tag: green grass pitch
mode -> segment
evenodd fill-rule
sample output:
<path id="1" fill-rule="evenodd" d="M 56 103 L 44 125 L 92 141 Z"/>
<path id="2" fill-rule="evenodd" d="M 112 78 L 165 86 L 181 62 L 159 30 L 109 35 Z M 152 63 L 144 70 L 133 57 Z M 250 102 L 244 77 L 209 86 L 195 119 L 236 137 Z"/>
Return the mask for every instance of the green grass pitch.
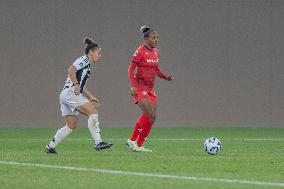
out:
<path id="1" fill-rule="evenodd" d="M 43 189 L 60 188 L 68 188 L 129 189 L 180 189 L 184 188 L 199 189 L 207 188 L 226 189 L 245 189 L 258 188 L 262 189 L 279 188 L 284 188 L 284 129 L 272 129 L 216 128 L 212 129 L 200 128 L 154 128 L 145 145 L 148 148 L 152 149 L 154 153 L 138 153 L 129 151 L 124 143 L 132 129 L 128 128 L 102 128 L 102 137 L 108 142 L 114 143 L 113 149 L 98 152 L 94 150 L 93 143 L 87 128 L 78 128 L 65 140 L 57 146 L 58 155 L 48 155 L 43 152 L 44 147 L 55 133 L 57 129 L 47 128 L 23 128 L 19 129 L 7 128 L 0 128 L 0 188 L 17 188 L 24 189 L 39 188 Z M 214 135 L 222 141 L 222 150 L 220 154 L 213 156 L 206 154 L 203 150 L 203 143 L 206 138 Z M 99 172 L 94 169 L 125 171 L 128 174 Z M 30 163 L 29 165 L 17 164 L 5 164 L 5 162 Z M 243 181 L 262 182 L 259 184 L 234 182 Z M 154 175 L 132 175 L 133 172 L 150 174 Z M 158 175 L 171 175 L 176 177 L 168 178 L 163 178 Z M 74 167 L 79 169 L 73 170 L 65 169 L 62 167 Z M 39 167 L 38 165 L 50 165 L 59 167 Z M 229 179 L 235 181 L 230 183 L 219 179 Z M 274 187 L 266 183 L 275 183 Z M 209 180 L 203 180 L 199 178 L 209 178 Z M 182 176 L 192 179 L 182 179 Z M 78 168 L 87 168 L 82 170 Z"/>

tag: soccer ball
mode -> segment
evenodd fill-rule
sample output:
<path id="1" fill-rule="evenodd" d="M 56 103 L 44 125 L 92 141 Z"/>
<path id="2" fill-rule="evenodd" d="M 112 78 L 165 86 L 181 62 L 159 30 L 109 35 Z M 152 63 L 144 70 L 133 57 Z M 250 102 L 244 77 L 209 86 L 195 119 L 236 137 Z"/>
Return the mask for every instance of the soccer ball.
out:
<path id="1" fill-rule="evenodd" d="M 211 137 L 207 139 L 206 139 L 204 143 L 204 149 L 207 153 L 211 155 L 215 155 L 219 153 L 221 150 L 221 144 L 220 140 L 215 137 Z"/>

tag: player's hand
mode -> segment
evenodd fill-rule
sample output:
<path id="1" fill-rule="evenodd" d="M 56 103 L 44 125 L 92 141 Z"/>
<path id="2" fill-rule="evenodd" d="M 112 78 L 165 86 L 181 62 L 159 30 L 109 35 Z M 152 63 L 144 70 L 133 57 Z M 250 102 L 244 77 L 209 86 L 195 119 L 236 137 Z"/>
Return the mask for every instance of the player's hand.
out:
<path id="1" fill-rule="evenodd" d="M 92 97 L 90 100 L 92 101 L 90 102 L 93 102 L 100 103 L 100 102 L 96 97 Z"/>
<path id="2" fill-rule="evenodd" d="M 93 105 L 97 108 L 99 108 L 101 104 L 101 103 L 96 97 L 92 97 L 90 100 Z"/>
<path id="3" fill-rule="evenodd" d="M 131 94 L 132 96 L 136 96 L 137 92 L 137 89 L 135 87 L 131 87 Z"/>
<path id="4" fill-rule="evenodd" d="M 74 91 L 75 95 L 79 95 L 80 93 L 80 91 L 81 89 L 79 84 L 76 84 L 74 87 Z"/>
<path id="5" fill-rule="evenodd" d="M 169 74 L 168 78 L 166 79 L 169 81 L 175 80 L 174 79 L 174 78 L 173 74 Z"/>

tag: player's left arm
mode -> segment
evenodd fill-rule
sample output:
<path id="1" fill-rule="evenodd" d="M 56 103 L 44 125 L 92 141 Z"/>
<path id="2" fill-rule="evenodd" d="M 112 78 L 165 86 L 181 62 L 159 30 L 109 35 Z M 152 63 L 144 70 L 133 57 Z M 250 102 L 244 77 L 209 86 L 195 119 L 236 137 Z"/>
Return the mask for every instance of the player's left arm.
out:
<path id="1" fill-rule="evenodd" d="M 161 78 L 169 81 L 174 80 L 174 78 L 173 74 L 168 74 L 160 70 L 158 66 L 157 65 L 156 74 L 157 76 Z"/>
<path id="2" fill-rule="evenodd" d="M 88 99 L 89 97 L 89 99 L 91 102 L 100 103 L 100 102 L 89 90 L 85 87 L 83 91 L 83 93 Z"/>

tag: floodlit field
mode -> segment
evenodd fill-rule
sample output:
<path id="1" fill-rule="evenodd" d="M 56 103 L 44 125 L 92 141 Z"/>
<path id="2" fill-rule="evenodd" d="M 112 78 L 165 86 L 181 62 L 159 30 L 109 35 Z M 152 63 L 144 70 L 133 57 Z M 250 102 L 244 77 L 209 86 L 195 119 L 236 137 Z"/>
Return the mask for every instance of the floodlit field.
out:
<path id="1" fill-rule="evenodd" d="M 154 128 L 145 146 L 153 150 L 153 153 L 141 153 L 131 152 L 124 143 L 131 131 L 131 128 L 110 128 L 102 129 L 102 135 L 106 141 L 115 143 L 112 149 L 98 152 L 93 149 L 93 142 L 87 129 L 80 128 L 75 130 L 72 134 L 57 147 L 58 155 L 48 155 L 44 153 L 43 148 L 58 129 L 40 129 L 24 128 L 18 129 L 0 128 L 0 188 L 46 188 L 50 189 L 55 188 L 105 188 L 126 189 L 130 188 L 137 189 L 141 188 L 145 189 L 186 188 L 198 189 L 202 188 L 231 189 L 261 188 L 265 189 L 274 188 L 284 188 L 284 129 L 252 129 L 228 128 L 224 129 L 218 128 L 213 129 L 159 128 Z M 214 157 L 203 152 L 203 141 L 210 136 L 218 137 L 222 143 L 222 152 Z"/>

